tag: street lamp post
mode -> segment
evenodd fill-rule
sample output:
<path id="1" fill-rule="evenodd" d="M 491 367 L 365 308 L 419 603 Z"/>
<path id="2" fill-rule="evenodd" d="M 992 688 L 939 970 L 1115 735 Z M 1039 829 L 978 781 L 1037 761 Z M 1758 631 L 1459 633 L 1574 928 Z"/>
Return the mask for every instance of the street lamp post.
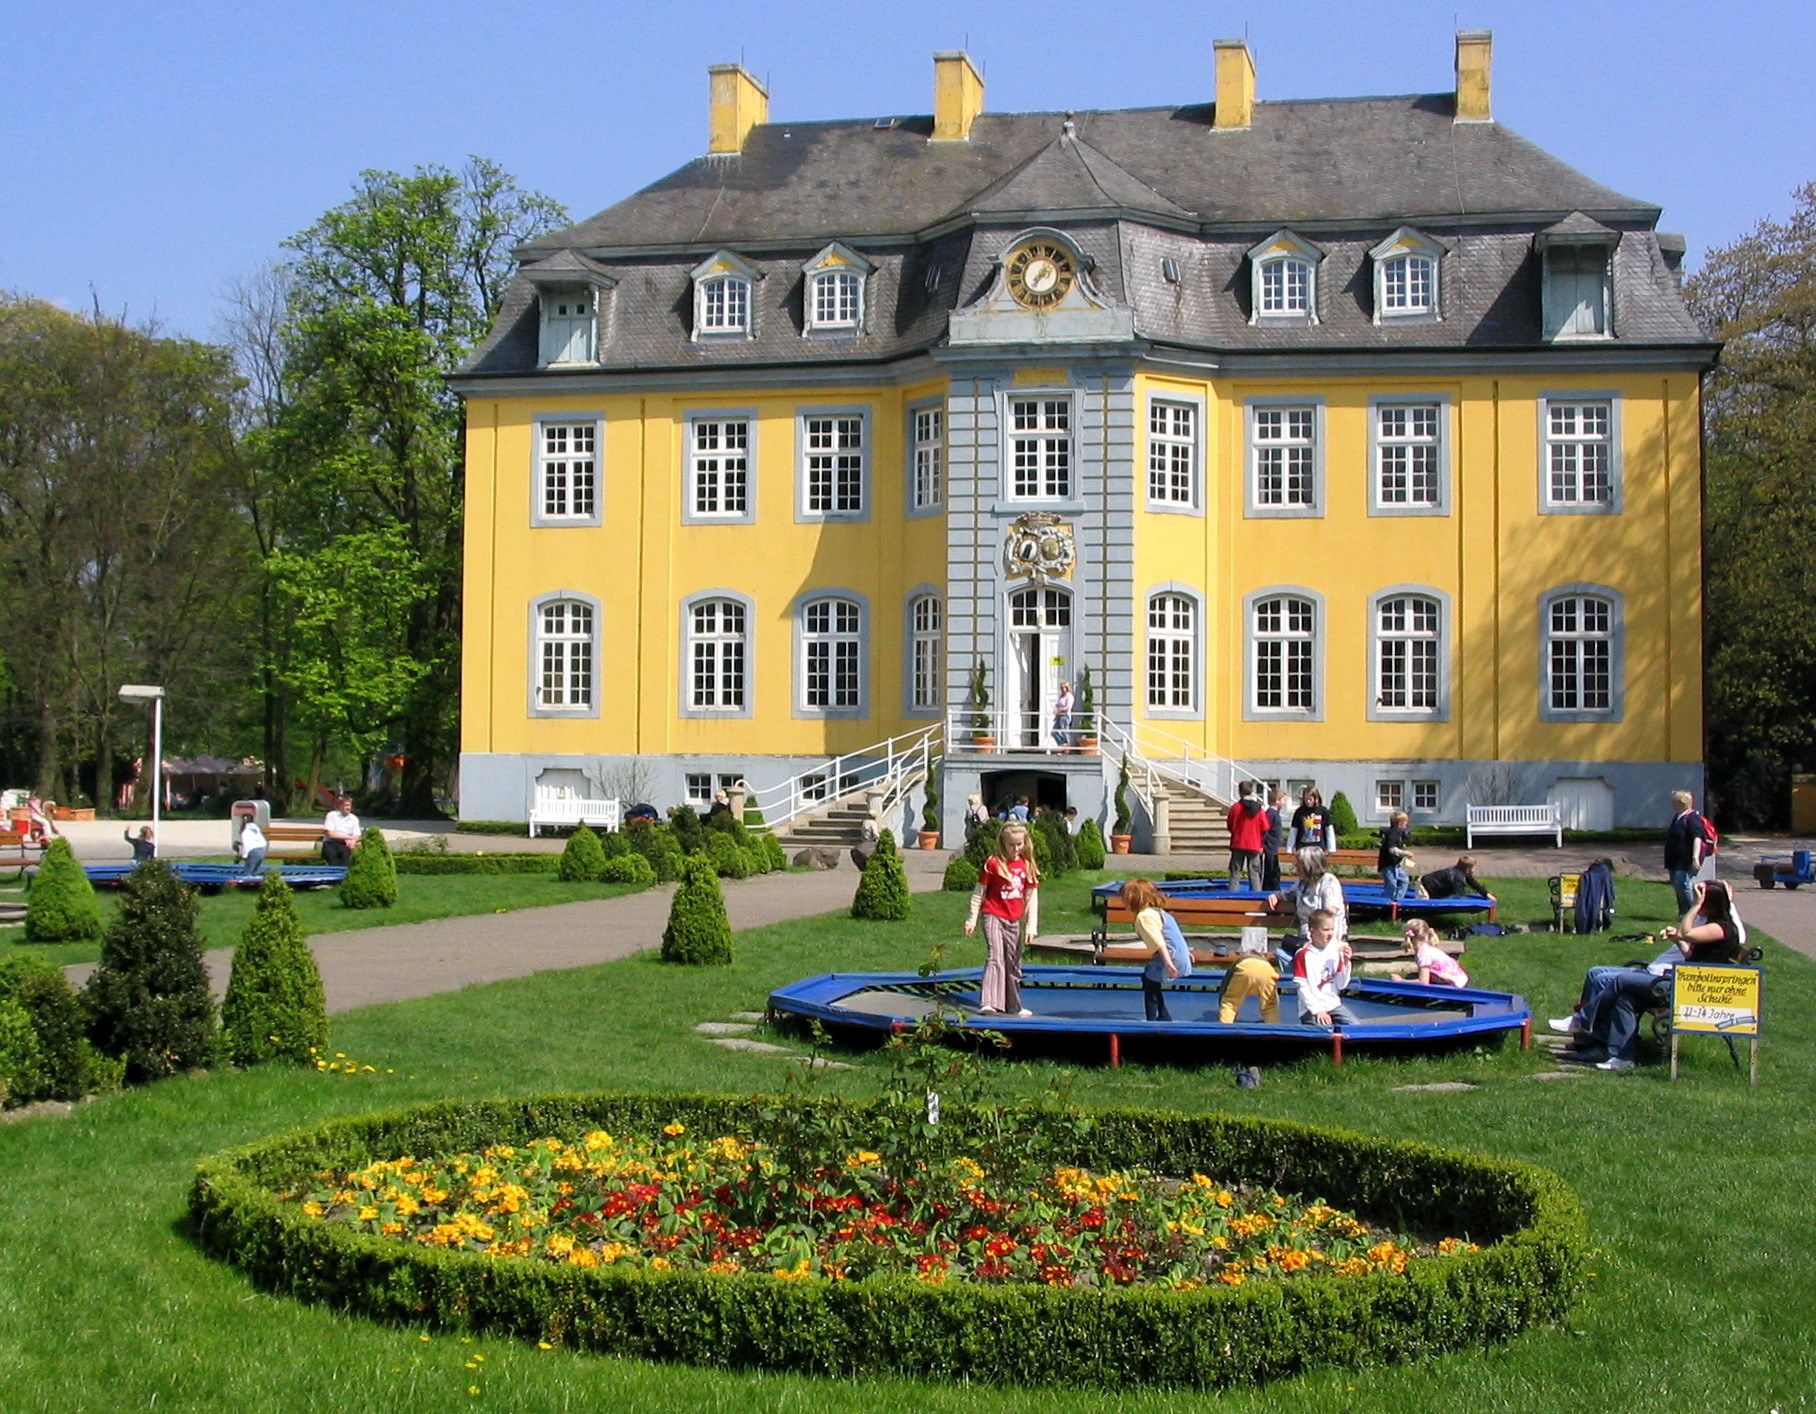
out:
<path id="1" fill-rule="evenodd" d="M 119 687 L 118 696 L 122 701 L 137 703 L 151 703 L 153 708 L 153 756 L 152 809 L 153 847 L 155 858 L 159 841 L 162 786 L 162 708 L 165 692 L 162 686 L 129 684 Z"/>

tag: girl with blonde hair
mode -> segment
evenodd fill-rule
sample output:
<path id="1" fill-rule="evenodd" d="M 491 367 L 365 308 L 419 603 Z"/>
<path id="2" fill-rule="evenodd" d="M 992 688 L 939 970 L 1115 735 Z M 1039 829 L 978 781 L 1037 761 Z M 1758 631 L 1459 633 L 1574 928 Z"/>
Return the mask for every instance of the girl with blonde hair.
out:
<path id="1" fill-rule="evenodd" d="M 971 937 L 982 919 L 987 951 L 981 986 L 980 1015 L 1032 1016 L 1032 1012 L 1021 1005 L 1022 953 L 1037 937 L 1039 873 L 1033 854 L 1027 825 L 1016 820 L 1003 825 L 995 854 L 987 857 L 972 895 L 964 933 Z"/>

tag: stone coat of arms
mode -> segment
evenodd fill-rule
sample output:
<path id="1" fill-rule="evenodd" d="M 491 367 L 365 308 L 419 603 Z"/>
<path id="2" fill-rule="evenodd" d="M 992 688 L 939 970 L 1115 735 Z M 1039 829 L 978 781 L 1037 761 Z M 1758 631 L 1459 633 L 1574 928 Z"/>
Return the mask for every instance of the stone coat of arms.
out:
<path id="1" fill-rule="evenodd" d="M 1017 517 L 1006 527 L 1003 560 L 1005 573 L 1010 578 L 1031 578 L 1039 583 L 1070 578 L 1076 562 L 1076 551 L 1073 527 L 1056 514 L 1049 512 L 1030 512 Z"/>

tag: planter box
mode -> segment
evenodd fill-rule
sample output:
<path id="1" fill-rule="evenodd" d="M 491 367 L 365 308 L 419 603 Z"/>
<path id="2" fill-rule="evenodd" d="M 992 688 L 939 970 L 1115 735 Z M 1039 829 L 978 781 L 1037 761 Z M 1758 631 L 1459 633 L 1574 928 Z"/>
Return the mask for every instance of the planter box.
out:
<path id="1" fill-rule="evenodd" d="M 96 810 L 92 808 L 84 808 L 57 806 L 51 811 L 51 818 L 57 821 L 93 821 L 96 817 Z"/>

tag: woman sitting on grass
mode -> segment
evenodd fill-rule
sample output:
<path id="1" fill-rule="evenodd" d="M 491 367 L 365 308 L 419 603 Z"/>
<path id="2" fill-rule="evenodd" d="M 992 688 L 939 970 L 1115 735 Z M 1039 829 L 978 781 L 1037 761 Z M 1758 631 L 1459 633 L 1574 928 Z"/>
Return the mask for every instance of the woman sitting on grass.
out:
<path id="1" fill-rule="evenodd" d="M 1166 979 L 1190 975 L 1193 967 L 1190 948 L 1176 920 L 1165 908 L 1163 896 L 1151 881 L 1138 878 L 1127 881 L 1119 897 L 1132 916 L 1135 930 L 1150 954 L 1142 973 L 1142 988 L 1146 1019 L 1152 1021 L 1171 1021 L 1162 988 Z"/>
<path id="2" fill-rule="evenodd" d="M 1569 1017 L 1550 1019 L 1551 1030 L 1575 1037 L 1576 1050 L 1563 1058 L 1610 1071 L 1634 1070 L 1639 1015 L 1669 999 L 1672 974 L 1679 963 L 1728 963 L 1745 952 L 1747 935 L 1726 881 L 1693 884 L 1693 903 L 1679 924 L 1662 929 L 1659 935 L 1671 945 L 1652 962 L 1589 968 L 1576 1008 Z"/>

